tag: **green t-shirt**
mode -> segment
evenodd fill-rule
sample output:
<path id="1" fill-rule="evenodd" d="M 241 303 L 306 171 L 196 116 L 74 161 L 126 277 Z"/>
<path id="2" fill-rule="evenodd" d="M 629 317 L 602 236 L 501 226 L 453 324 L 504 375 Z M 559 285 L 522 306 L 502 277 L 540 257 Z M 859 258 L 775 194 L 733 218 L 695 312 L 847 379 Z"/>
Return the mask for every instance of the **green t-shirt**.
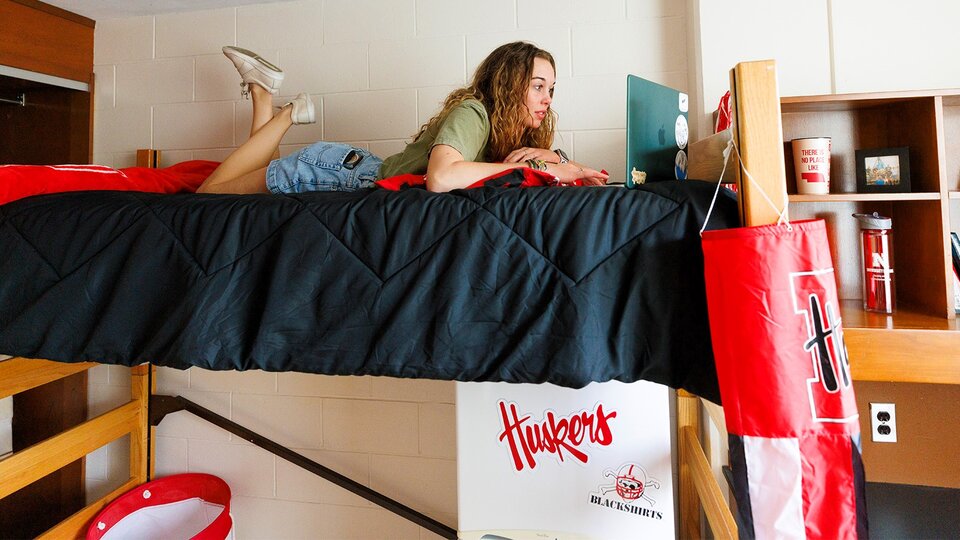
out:
<path id="1" fill-rule="evenodd" d="M 458 150 L 466 161 L 484 161 L 490 132 L 490 122 L 484 106 L 477 100 L 470 99 L 463 102 L 449 113 L 443 122 L 428 129 L 418 140 L 407 145 L 403 152 L 396 154 L 385 159 L 380 169 L 379 179 L 405 174 L 426 174 L 430 150 L 437 144 L 448 145 Z"/>

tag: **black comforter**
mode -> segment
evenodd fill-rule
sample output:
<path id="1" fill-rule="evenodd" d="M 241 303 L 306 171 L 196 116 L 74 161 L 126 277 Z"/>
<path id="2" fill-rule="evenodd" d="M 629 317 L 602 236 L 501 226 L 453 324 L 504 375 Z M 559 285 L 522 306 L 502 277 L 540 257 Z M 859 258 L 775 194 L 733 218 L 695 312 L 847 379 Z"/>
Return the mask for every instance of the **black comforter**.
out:
<path id="1" fill-rule="evenodd" d="M 692 181 L 656 183 L 637 190 L 610 188 L 482 188 L 437 195 L 417 189 L 274 196 L 163 195 L 123 192 L 85 192 L 32 197 L 0 207 L 0 353 L 70 362 L 85 361 L 131 365 L 147 362 L 179 368 L 293 371 L 351 375 L 378 375 L 469 381 L 545 382 L 576 388 L 593 381 L 645 379 L 688 390 L 719 402 L 708 328 L 699 230 L 712 194 L 712 185 Z M 721 196 L 710 224 L 714 227 L 732 226 L 738 221 L 732 197 Z"/>

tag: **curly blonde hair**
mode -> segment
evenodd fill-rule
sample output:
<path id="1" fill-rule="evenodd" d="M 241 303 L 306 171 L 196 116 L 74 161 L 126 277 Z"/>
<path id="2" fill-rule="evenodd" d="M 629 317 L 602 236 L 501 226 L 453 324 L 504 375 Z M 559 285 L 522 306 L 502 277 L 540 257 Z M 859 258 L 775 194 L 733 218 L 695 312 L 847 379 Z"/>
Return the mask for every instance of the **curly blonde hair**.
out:
<path id="1" fill-rule="evenodd" d="M 551 108 L 537 129 L 531 129 L 524 124 L 530 113 L 525 103 L 535 58 L 541 58 L 548 61 L 555 71 L 555 61 L 550 53 L 527 42 L 518 41 L 502 45 L 489 54 L 476 69 L 472 82 L 467 86 L 456 90 L 447 97 L 440 112 L 423 125 L 413 139 L 417 140 L 430 128 L 443 122 L 452 110 L 469 98 L 481 102 L 488 113 L 491 129 L 485 158 L 491 162 L 500 162 L 512 151 L 520 147 L 550 148 L 554 137 L 556 122 L 556 114 Z"/>

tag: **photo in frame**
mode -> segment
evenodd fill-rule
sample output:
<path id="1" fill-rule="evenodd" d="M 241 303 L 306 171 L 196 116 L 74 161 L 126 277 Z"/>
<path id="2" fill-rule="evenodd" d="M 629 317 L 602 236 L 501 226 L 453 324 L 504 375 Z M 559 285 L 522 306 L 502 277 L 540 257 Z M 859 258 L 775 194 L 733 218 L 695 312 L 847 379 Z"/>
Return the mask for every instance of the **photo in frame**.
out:
<path id="1" fill-rule="evenodd" d="M 904 193 L 911 192 L 909 154 L 909 147 L 894 147 L 890 148 L 864 149 L 855 151 L 856 161 L 857 189 L 858 193 Z"/>

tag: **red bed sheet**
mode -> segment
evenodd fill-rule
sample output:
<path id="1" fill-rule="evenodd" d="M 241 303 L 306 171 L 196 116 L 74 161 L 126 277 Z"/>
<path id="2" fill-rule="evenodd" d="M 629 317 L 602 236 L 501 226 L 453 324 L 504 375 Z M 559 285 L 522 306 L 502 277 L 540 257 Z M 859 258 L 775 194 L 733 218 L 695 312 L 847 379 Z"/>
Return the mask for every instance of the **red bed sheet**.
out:
<path id="1" fill-rule="evenodd" d="M 5 204 L 28 196 L 62 192 L 94 190 L 135 191 L 162 193 L 194 192 L 220 163 L 212 161 L 193 160 L 179 163 L 169 167 L 156 169 L 139 167 L 117 169 L 96 165 L 0 165 L 0 204 Z"/>

